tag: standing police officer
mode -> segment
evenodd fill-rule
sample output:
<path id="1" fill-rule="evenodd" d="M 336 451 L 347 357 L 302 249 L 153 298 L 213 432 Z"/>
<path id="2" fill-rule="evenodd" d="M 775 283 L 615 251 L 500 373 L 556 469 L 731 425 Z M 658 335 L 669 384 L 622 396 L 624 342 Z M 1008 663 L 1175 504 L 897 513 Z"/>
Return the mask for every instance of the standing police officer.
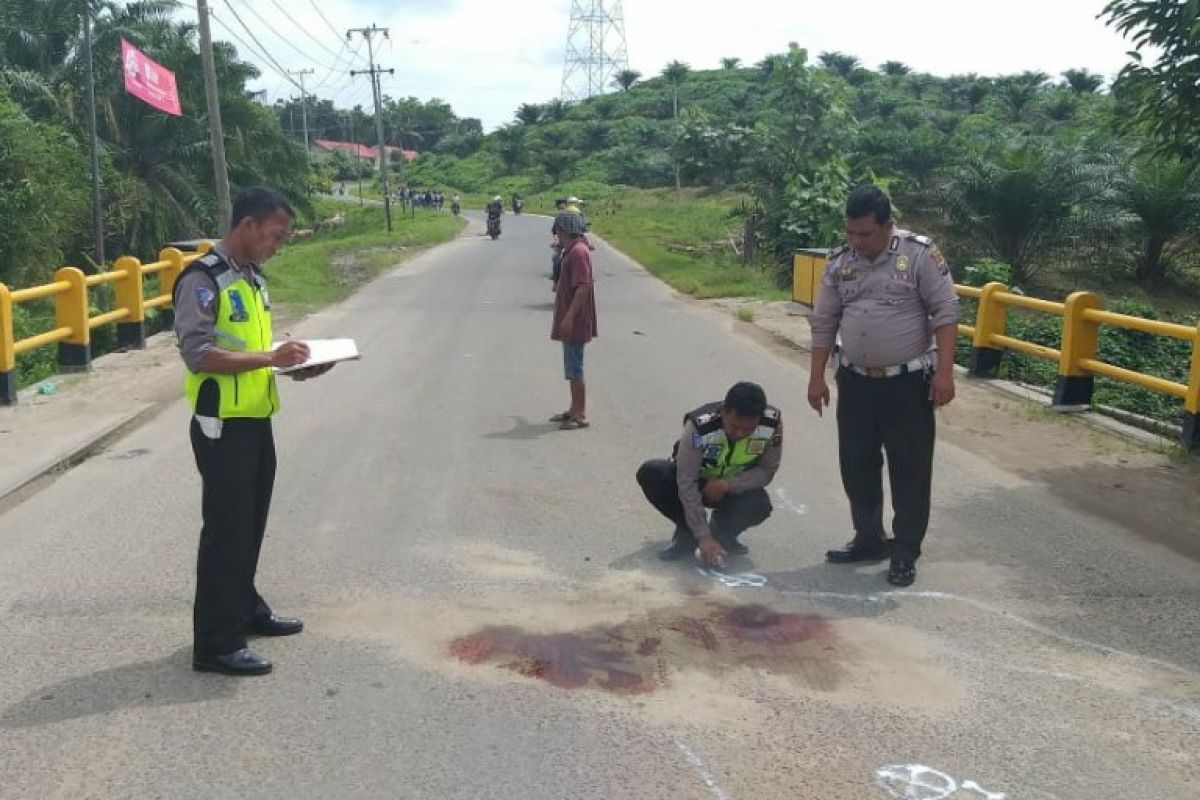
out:
<path id="1" fill-rule="evenodd" d="M 767 520 L 773 509 L 765 488 L 773 479 L 781 462 L 783 427 L 779 410 L 768 405 L 764 390 L 755 383 L 739 382 L 728 391 L 723 403 L 710 403 L 684 415 L 684 427 L 670 460 L 649 460 L 639 467 L 636 478 L 649 502 L 676 525 L 672 543 L 658 554 L 664 560 L 674 560 L 693 552 L 698 546 L 703 561 L 710 566 L 722 566 L 726 553 L 745 554 L 749 549 L 737 539 L 742 532 Z M 713 507 L 711 527 L 706 507 Z"/>
<path id="2" fill-rule="evenodd" d="M 175 330 L 186 369 L 185 390 L 194 415 L 190 425 L 191 443 L 203 486 L 202 505 L 203 526 L 200 538 L 194 611 L 193 669 L 235 675 L 259 675 L 271 671 L 272 663 L 247 647 L 246 633 L 275 636 L 298 634 L 304 626 L 299 619 L 276 616 L 255 588 L 256 569 L 266 526 L 276 466 L 271 417 L 280 407 L 273 368 L 292 368 L 305 362 L 310 354 L 305 343 L 289 341 L 272 351 L 271 304 L 261 264 L 275 254 L 292 226 L 293 211 L 283 197 L 269 188 L 247 188 L 233 202 L 231 227 L 214 249 L 185 268 L 174 286 Z M 290 373 L 297 379 L 314 377 L 328 370 L 328 365 Z"/>
<path id="3" fill-rule="evenodd" d="M 846 563 L 891 559 L 887 582 L 899 586 L 912 585 L 929 519 L 935 430 L 934 409 L 954 400 L 953 370 L 959 306 L 948 264 L 931 239 L 900 229 L 892 221 L 890 201 L 878 187 L 863 185 L 850 194 L 846 208 L 847 243 L 831 252 L 812 319 L 812 355 L 808 402 L 820 414 L 831 398 L 824 374 L 836 337 L 840 333 L 837 418 L 842 481 L 851 506 L 854 537 L 845 547 L 827 552 L 829 562 Z M 883 525 L 882 453 L 885 449 L 892 493 L 894 541 L 887 538 Z"/>

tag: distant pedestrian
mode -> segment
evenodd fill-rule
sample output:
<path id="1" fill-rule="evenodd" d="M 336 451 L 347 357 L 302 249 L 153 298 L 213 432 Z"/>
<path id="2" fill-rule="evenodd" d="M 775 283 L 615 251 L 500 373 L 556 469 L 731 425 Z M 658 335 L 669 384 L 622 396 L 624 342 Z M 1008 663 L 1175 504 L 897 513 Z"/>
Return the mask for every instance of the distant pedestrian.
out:
<path id="1" fill-rule="evenodd" d="M 556 298 L 551 338 L 562 343 L 565 379 L 569 382 L 571 403 L 567 411 L 554 415 L 550 420 L 559 422 L 562 429 L 569 430 L 589 427 L 586 412 L 586 390 L 584 376 L 584 349 L 598 334 L 591 258 L 584 233 L 584 221 L 579 213 L 563 212 L 556 216 L 556 226 L 563 249 L 560 277 L 556 284 Z"/>
<path id="2" fill-rule="evenodd" d="M 846 206 L 847 243 L 831 252 L 812 320 L 812 351 L 808 401 L 819 414 L 830 400 L 824 372 L 839 331 L 842 345 L 837 372 L 838 397 L 837 416 L 841 477 L 851 508 L 855 536 L 846 546 L 826 553 L 831 563 L 890 560 L 887 582 L 901 587 L 913 584 L 929 519 L 935 434 L 934 409 L 952 402 L 955 395 L 953 372 L 959 305 L 949 267 L 936 245 L 929 238 L 898 228 L 892 219 L 890 201 L 879 188 L 864 185 L 851 193 Z M 882 450 L 886 452 L 894 513 L 894 540 L 888 540 L 883 524 Z"/>

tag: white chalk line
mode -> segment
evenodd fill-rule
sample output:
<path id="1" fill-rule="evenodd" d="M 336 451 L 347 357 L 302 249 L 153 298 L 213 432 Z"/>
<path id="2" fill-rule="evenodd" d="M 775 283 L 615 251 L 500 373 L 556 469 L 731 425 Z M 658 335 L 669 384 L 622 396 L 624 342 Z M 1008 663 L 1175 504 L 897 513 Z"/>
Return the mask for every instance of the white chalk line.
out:
<path id="1" fill-rule="evenodd" d="M 769 580 L 764 576 L 754 573 L 739 573 L 731 574 L 715 569 L 698 567 L 697 571 L 700 575 L 709 577 L 724 586 L 731 588 L 764 588 Z"/>
<path id="2" fill-rule="evenodd" d="M 1174 663 L 1153 657 L 1131 652 L 1059 632 L 1053 629 L 982 601 L 950 593 L 933 591 L 899 591 L 870 593 L 864 594 L 798 590 L 781 590 L 781 594 L 822 599 L 835 599 L 874 603 L 883 603 L 895 598 L 909 598 L 958 602 L 990 614 L 1002 617 L 1011 622 L 1053 639 L 1082 648 L 1143 662 L 1177 674 L 1196 676 L 1200 674 L 1193 670 Z"/>
<path id="3" fill-rule="evenodd" d="M 777 488 L 775 492 L 780 505 L 787 510 L 802 516 L 807 514 L 807 509 L 806 505 L 792 502 L 786 491 L 782 488 Z"/>
<path id="4" fill-rule="evenodd" d="M 685 743 L 681 741 L 676 741 L 677 747 L 691 765 L 698 773 L 702 781 L 716 800 L 733 800 L 731 795 L 720 786 L 711 772 L 700 757 Z"/>
<path id="5" fill-rule="evenodd" d="M 949 800 L 961 790 L 978 793 L 982 800 L 1007 800 L 1007 794 L 1000 792 L 994 793 L 986 790 L 973 780 L 966 780 L 960 785 L 957 780 L 943 772 L 923 765 L 910 764 L 885 766 L 875 771 L 875 785 L 884 791 L 894 800 Z"/>

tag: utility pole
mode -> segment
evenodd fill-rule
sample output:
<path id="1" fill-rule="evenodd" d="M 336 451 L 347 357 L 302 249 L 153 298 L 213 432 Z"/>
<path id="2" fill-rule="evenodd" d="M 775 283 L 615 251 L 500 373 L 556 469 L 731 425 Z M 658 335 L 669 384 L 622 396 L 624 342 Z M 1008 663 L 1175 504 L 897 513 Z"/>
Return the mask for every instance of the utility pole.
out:
<path id="1" fill-rule="evenodd" d="M 351 70 L 349 75 L 369 74 L 372 82 L 378 148 L 381 189 L 383 193 L 386 219 L 388 232 L 392 232 L 392 221 L 390 199 L 388 184 L 388 161 L 383 129 L 381 92 L 379 82 L 379 75 L 383 73 L 394 74 L 395 70 L 376 67 L 373 54 L 373 36 L 378 33 L 387 39 L 389 29 L 377 27 L 373 22 L 370 28 L 351 29 L 347 31 L 347 41 L 356 33 L 362 35 L 367 42 L 369 55 L 369 70 Z"/>
<path id="2" fill-rule="evenodd" d="M 87 105 L 89 140 L 89 151 L 92 189 L 92 215 L 94 246 L 94 257 L 101 270 L 106 259 L 103 235 L 103 226 L 100 173 L 98 152 L 99 146 L 97 133 L 93 49 L 92 8 L 90 0 L 83 0 L 84 32 L 84 54 L 87 77 Z"/>
<path id="3" fill-rule="evenodd" d="M 224 145 L 218 89 L 217 85 L 210 27 L 208 0 L 197 0 L 199 42 L 204 82 L 217 199 L 219 232 L 222 236 L 229 227 L 232 212 L 228 174 Z"/>
<path id="4" fill-rule="evenodd" d="M 355 170 L 358 186 L 358 194 L 360 202 L 360 207 L 364 205 L 365 201 L 363 195 L 361 158 L 359 150 L 360 145 L 355 138 L 354 127 L 354 118 L 356 114 L 358 105 L 348 113 L 350 132 L 350 142 L 355 146 L 354 158 Z"/>
<path id="5" fill-rule="evenodd" d="M 309 135 L 309 131 L 307 117 L 307 95 L 305 85 L 305 76 L 314 74 L 314 70 L 310 69 L 287 71 L 286 75 L 299 77 L 299 83 L 301 91 L 302 122 L 304 130 L 304 138 L 306 161 L 310 152 Z"/>

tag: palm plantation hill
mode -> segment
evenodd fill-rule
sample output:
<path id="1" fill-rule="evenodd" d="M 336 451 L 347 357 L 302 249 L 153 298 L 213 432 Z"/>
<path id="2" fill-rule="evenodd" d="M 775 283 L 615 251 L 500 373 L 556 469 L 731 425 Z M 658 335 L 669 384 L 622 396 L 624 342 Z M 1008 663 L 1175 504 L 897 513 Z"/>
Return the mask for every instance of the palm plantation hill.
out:
<path id="1" fill-rule="evenodd" d="M 751 65 L 729 57 L 713 70 L 672 62 L 659 74 L 619 73 L 610 92 L 572 106 L 556 100 L 519 106 L 512 122 L 491 133 L 438 99 L 385 98 L 382 121 L 388 145 L 423 153 L 414 161 L 394 159 L 395 183 L 478 196 L 522 192 L 530 210 L 547 209 L 556 195 L 584 196 L 596 230 L 685 293 L 788 297 L 791 253 L 800 248 L 832 246 L 840 239 L 842 204 L 849 186 L 870 181 L 888 189 L 905 225 L 937 238 L 963 284 L 1000 280 L 1022 291 L 1057 299 L 1077 287 L 1100 291 L 1114 310 L 1193 323 L 1200 304 L 1195 233 L 1199 212 L 1196 159 L 1200 112 L 1195 38 L 1178 35 L 1197 14 L 1166 1 L 1155 3 L 1113 2 L 1105 18 L 1139 45 L 1160 48 L 1158 64 L 1131 65 L 1115 83 L 1082 69 L 1050 74 L 932 76 L 893 61 L 872 67 L 843 52 L 813 56 L 798 44 Z M 79 16 L 74 3 L 50 0 L 0 0 L 0 242 L 0 282 L 26 286 L 87 253 L 88 193 Z M 198 114 L 167 118 L 123 94 L 116 57 L 97 58 L 107 252 L 149 256 L 166 241 L 212 232 L 215 206 L 205 124 Z M 232 44 L 218 43 L 217 61 L 232 183 L 278 185 L 309 218 L 322 215 L 310 192 L 364 177 L 368 193 L 374 189 L 374 164 L 344 153 L 305 156 L 300 118 L 307 117 L 310 137 L 374 144 L 375 117 L 362 108 L 339 109 L 326 99 L 264 106 L 249 99 L 245 84 L 257 73 Z M 96 53 L 113 53 L 121 35 L 176 72 L 185 109 L 204 108 L 194 27 L 173 16 L 171 3 L 102 4 L 96 23 Z M 1188 344 L 1106 328 L 1101 357 L 1126 367 L 1186 381 Z M 1096 400 L 1173 420 L 1179 405 L 1172 400 L 1100 380 Z M 1056 345 L 1059 320 L 1013 315 L 1012 330 L 1020 338 Z M 1014 354 L 1006 361 L 1009 375 L 1036 382 L 1049 381 L 1053 367 Z M 332 274 L 338 249 L 326 242 L 313 263 Z"/>

